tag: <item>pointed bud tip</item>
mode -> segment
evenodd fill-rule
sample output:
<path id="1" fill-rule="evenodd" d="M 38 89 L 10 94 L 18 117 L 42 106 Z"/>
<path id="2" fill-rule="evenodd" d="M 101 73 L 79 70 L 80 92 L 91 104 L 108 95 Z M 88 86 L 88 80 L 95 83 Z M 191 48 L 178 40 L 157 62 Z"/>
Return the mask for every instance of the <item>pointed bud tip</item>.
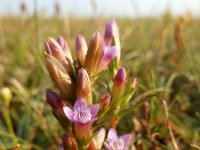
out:
<path id="1" fill-rule="evenodd" d="M 110 20 L 109 20 L 106 25 L 105 33 L 105 37 L 103 38 L 105 38 L 105 42 L 107 46 L 111 46 L 113 37 L 116 39 L 120 38 L 119 37 L 119 33 L 117 25 L 114 19 Z"/>
<path id="2" fill-rule="evenodd" d="M 66 40 L 61 36 L 58 36 L 57 41 L 59 45 L 60 45 L 63 50 L 69 50 L 68 44 Z"/>
<path id="3" fill-rule="evenodd" d="M 131 81 L 131 88 L 135 88 L 135 87 L 137 83 L 137 78 L 133 78 Z"/>
<path id="4" fill-rule="evenodd" d="M 118 83 L 122 83 L 121 84 L 125 82 L 127 78 L 126 71 L 124 67 L 120 67 L 120 68 L 117 73 L 114 80 L 118 82 Z"/>
<path id="5" fill-rule="evenodd" d="M 50 89 L 46 89 L 45 92 L 46 90 L 46 98 L 47 102 L 53 109 L 63 107 L 65 106 L 64 102 L 62 102 L 62 98 L 56 93 L 54 92 Z"/>

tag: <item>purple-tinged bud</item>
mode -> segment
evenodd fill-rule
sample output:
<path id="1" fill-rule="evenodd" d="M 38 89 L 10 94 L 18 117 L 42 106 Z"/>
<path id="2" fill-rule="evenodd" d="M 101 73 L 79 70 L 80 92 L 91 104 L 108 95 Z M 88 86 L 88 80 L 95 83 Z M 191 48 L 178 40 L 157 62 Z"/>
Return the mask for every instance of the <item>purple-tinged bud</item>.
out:
<path id="1" fill-rule="evenodd" d="M 124 67 L 120 67 L 116 75 L 114 80 L 114 84 L 116 84 L 120 85 L 125 84 L 127 78 L 126 71 Z"/>
<path id="2" fill-rule="evenodd" d="M 99 32 L 95 32 L 93 35 L 91 40 L 90 43 L 87 53 L 85 63 L 85 67 L 89 74 L 89 75 L 93 76 L 96 75 L 96 71 L 98 68 L 103 56 L 104 50 L 104 42 L 102 36 Z"/>
<path id="3" fill-rule="evenodd" d="M 104 110 L 108 107 L 110 103 L 110 99 L 111 97 L 109 93 L 107 93 L 103 95 L 100 102 L 102 110 L 103 109 Z"/>
<path id="4" fill-rule="evenodd" d="M 52 111 L 55 116 L 61 124 L 63 128 L 67 131 L 70 131 L 71 129 L 70 127 L 71 123 L 66 117 L 64 112 L 62 108 L 66 106 L 66 105 L 61 97 L 56 93 L 49 89 L 46 89 L 46 100 L 48 104 L 52 107 Z"/>
<path id="5" fill-rule="evenodd" d="M 111 20 L 107 22 L 105 33 L 105 38 L 104 36 L 106 46 L 111 46 L 112 44 L 116 46 L 116 47 L 120 49 L 120 45 L 119 34 L 118 28 L 116 24 L 115 20 Z"/>
<path id="6" fill-rule="evenodd" d="M 72 99 L 70 98 L 74 95 L 73 94 L 74 85 L 69 75 L 57 59 L 56 59 L 50 55 L 46 54 L 45 56 L 46 66 L 47 69 L 50 75 L 50 76 L 54 83 L 57 87 L 61 93 L 62 97 L 63 97 L 67 99 Z"/>
<path id="7" fill-rule="evenodd" d="M 46 89 L 46 97 L 47 103 L 51 106 L 53 110 L 60 109 L 61 109 L 66 106 L 64 102 L 63 102 L 61 97 L 56 93 L 49 89 Z"/>
<path id="8" fill-rule="evenodd" d="M 82 66 L 84 66 L 86 56 L 87 52 L 88 49 L 87 44 L 83 36 L 80 35 L 76 37 L 76 42 L 75 40 L 76 46 L 76 57 L 78 61 L 81 65 Z"/>
<path id="9" fill-rule="evenodd" d="M 127 78 L 126 72 L 125 68 L 121 67 L 120 68 L 117 73 L 114 79 L 114 82 L 112 94 L 114 99 L 116 99 L 120 97 L 124 92 L 125 87 Z"/>
<path id="10" fill-rule="evenodd" d="M 80 69 L 79 69 L 76 82 L 76 96 L 77 100 L 79 98 L 84 98 L 89 106 L 92 105 L 92 93 L 90 80 L 86 70 L 82 68 Z"/>
<path id="11" fill-rule="evenodd" d="M 102 128 L 98 130 L 96 134 L 95 134 L 93 138 L 93 142 L 95 146 L 95 149 L 100 150 L 102 147 L 106 134 L 106 130 L 103 128 Z"/>
<path id="12" fill-rule="evenodd" d="M 64 149 L 65 150 L 78 150 L 78 146 L 74 136 L 75 135 L 71 134 L 64 133 L 62 137 L 62 141 Z"/>
<path id="13" fill-rule="evenodd" d="M 56 58 L 63 66 L 68 73 L 71 73 L 71 69 L 68 61 L 66 58 L 68 58 L 67 54 L 66 56 L 62 48 L 56 40 L 50 37 L 49 37 L 45 43 L 45 48 L 47 53 L 52 56 Z"/>
<path id="14" fill-rule="evenodd" d="M 72 57 L 67 41 L 61 36 L 59 36 L 57 39 L 57 41 L 61 47 L 64 53 L 65 57 L 67 57 L 72 63 L 73 61 Z"/>

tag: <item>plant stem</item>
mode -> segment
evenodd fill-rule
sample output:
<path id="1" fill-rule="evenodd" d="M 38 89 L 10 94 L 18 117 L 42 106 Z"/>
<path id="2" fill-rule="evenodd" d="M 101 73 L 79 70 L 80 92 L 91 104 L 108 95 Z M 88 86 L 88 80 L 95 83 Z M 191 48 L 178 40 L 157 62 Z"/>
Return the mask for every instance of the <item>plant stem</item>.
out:
<path id="1" fill-rule="evenodd" d="M 7 128 L 8 128 L 8 132 L 13 135 L 15 135 L 13 127 L 12 122 L 10 117 L 9 108 L 5 106 L 5 109 L 3 110 L 3 114 Z"/>

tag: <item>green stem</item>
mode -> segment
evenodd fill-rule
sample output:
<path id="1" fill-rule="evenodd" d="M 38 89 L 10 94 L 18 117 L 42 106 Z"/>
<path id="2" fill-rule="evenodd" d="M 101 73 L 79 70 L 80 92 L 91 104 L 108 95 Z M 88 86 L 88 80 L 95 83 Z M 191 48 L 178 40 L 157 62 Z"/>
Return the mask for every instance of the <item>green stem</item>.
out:
<path id="1" fill-rule="evenodd" d="M 7 128 L 8 128 L 8 132 L 13 135 L 15 135 L 13 127 L 12 122 L 10 117 L 9 108 L 5 106 L 5 109 L 3 110 L 3 114 Z"/>

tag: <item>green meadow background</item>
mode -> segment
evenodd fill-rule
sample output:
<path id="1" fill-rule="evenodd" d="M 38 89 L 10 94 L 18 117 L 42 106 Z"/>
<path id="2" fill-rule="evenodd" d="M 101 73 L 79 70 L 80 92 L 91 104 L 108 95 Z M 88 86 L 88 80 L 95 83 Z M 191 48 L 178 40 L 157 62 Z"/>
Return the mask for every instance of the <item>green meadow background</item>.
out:
<path id="1" fill-rule="evenodd" d="M 131 132 L 135 137 L 133 141 L 134 145 L 143 145 L 145 150 L 161 150 L 174 150 L 174 141 L 178 146 L 180 150 L 200 149 L 200 28 L 200 19 L 187 16 L 180 18 L 173 17 L 167 13 L 159 18 L 122 19 L 116 18 L 120 33 L 122 59 L 121 64 L 126 68 L 129 75 L 135 76 L 138 82 L 136 87 L 136 91 L 130 104 L 142 100 L 146 101 L 141 107 L 124 116 L 117 127 L 119 133 L 124 133 Z M 44 59 L 44 41 L 50 36 L 55 38 L 60 35 L 64 36 L 69 44 L 71 51 L 74 57 L 75 41 L 75 37 L 79 34 L 83 34 L 88 44 L 93 32 L 98 30 L 104 34 L 105 26 L 109 18 L 77 18 L 69 17 L 64 19 L 59 17 L 40 18 L 37 14 L 29 17 L 24 17 L 4 16 L 0 17 L 0 119 L 0 150 L 12 149 L 18 144 L 20 144 L 19 150 L 33 149 L 38 150 L 46 149 L 51 150 L 56 149 L 60 146 L 63 130 L 51 112 L 50 108 L 45 101 L 45 88 L 52 88 L 54 87 L 45 68 Z M 170 126 L 175 140 L 173 141 L 169 132 L 162 100 L 166 100 L 168 108 Z M 5 93 L 5 88 L 9 89 L 11 93 Z"/>

